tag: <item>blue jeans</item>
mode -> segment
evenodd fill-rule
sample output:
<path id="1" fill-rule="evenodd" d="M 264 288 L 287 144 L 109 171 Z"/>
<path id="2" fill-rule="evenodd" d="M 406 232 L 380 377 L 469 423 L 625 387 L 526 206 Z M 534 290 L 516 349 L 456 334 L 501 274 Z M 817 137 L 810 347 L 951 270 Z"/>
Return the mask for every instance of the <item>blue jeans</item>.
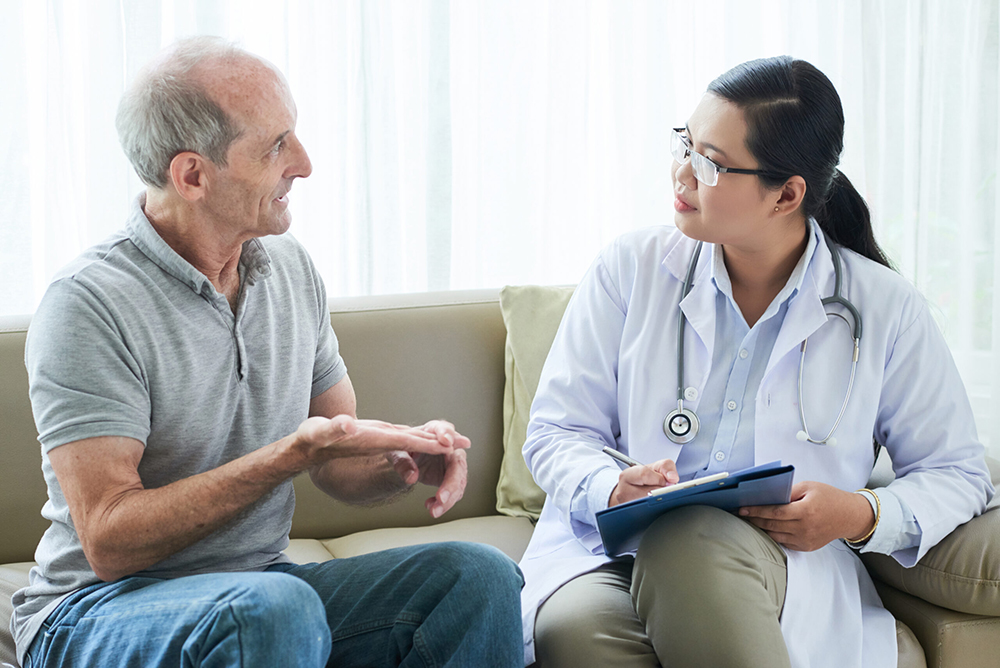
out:
<path id="1" fill-rule="evenodd" d="M 72 594 L 48 617 L 26 654 L 24 668 L 94 666 L 268 667 L 371 666 L 523 666 L 520 606 L 521 576 L 516 564 L 496 549 L 482 544 L 453 542 L 400 548 L 357 557 L 303 565 L 279 564 L 264 572 L 200 574 L 168 580 L 136 576 L 90 586 Z"/>

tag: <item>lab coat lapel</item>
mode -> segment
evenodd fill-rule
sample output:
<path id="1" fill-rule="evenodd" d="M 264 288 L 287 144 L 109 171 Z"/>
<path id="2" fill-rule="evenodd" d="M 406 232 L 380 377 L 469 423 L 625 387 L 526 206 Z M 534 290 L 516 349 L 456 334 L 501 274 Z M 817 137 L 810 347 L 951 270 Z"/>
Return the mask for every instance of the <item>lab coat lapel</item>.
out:
<path id="1" fill-rule="evenodd" d="M 833 266 L 829 250 L 820 231 L 820 236 L 814 257 L 807 271 L 799 291 L 790 301 L 784 321 L 773 348 L 764 376 L 766 378 L 781 359 L 790 352 L 798 349 L 802 342 L 827 322 L 827 315 L 822 302 L 823 296 L 817 284 L 830 285 L 829 294 L 833 293 Z"/>
<path id="2" fill-rule="evenodd" d="M 679 305 L 686 319 L 685 330 L 685 385 L 702 388 L 707 380 L 713 354 L 716 317 L 715 298 L 717 291 L 711 279 L 712 245 L 705 242 L 700 253 L 691 290 Z M 668 252 L 662 264 L 682 286 L 698 242 L 682 236 L 680 241 Z M 696 408 L 699 403 L 696 399 L 691 406 Z"/>

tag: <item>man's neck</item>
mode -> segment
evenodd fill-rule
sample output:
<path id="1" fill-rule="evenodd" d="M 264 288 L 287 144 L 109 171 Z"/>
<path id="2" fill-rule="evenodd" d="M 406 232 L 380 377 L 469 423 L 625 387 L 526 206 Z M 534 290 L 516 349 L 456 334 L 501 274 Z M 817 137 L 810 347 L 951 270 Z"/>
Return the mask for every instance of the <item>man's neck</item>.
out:
<path id="1" fill-rule="evenodd" d="M 147 190 L 144 213 L 158 235 L 176 252 L 196 269 L 207 277 L 216 289 L 234 304 L 239 285 L 239 263 L 244 239 L 224 234 L 211 221 L 205 220 L 185 202 L 170 197 L 151 188 Z"/>

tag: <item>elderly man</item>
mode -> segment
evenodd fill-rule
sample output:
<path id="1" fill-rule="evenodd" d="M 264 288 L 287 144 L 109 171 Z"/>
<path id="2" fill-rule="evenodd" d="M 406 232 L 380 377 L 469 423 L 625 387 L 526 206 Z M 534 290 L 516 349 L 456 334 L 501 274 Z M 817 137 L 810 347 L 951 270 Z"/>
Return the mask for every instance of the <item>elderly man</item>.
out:
<path id="1" fill-rule="evenodd" d="M 42 512 L 52 523 L 39 546 L 29 586 L 16 594 L 13 627 L 21 663 L 36 666 L 187 666 L 522 665 L 519 595 L 522 580 L 515 564 L 493 548 L 459 542 L 399 549 L 358 558 L 297 566 L 284 557 L 294 504 L 291 478 L 307 470 L 317 487 L 340 500 L 364 503 L 390 498 L 420 481 L 439 487 L 426 507 L 437 518 L 462 497 L 469 440 L 443 420 L 414 428 L 355 418 L 355 396 L 330 325 L 324 286 L 303 247 L 284 233 L 289 227 L 288 195 L 294 179 L 310 175 L 310 160 L 295 134 L 296 110 L 284 78 L 269 63 L 215 38 L 194 38 L 169 48 L 139 76 L 120 104 L 117 124 L 123 147 L 148 189 L 138 198 L 123 232 L 86 252 L 55 278 L 32 322 L 26 352 L 32 404 L 40 435 L 49 500 Z"/>

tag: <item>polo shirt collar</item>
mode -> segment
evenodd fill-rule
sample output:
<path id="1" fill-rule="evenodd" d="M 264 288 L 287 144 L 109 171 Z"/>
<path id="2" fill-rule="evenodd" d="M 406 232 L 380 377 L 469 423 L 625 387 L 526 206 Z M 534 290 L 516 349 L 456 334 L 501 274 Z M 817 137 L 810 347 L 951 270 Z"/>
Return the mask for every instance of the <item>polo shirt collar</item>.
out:
<path id="1" fill-rule="evenodd" d="M 126 226 L 127 235 L 140 251 L 163 270 L 189 287 L 195 293 L 209 295 L 216 293 L 215 287 L 211 283 L 208 278 L 171 248 L 159 235 L 144 213 L 146 195 L 144 191 L 134 200 Z M 258 239 L 251 239 L 243 244 L 240 260 L 241 280 L 251 285 L 258 280 L 266 279 L 271 273 L 271 259 Z"/>

